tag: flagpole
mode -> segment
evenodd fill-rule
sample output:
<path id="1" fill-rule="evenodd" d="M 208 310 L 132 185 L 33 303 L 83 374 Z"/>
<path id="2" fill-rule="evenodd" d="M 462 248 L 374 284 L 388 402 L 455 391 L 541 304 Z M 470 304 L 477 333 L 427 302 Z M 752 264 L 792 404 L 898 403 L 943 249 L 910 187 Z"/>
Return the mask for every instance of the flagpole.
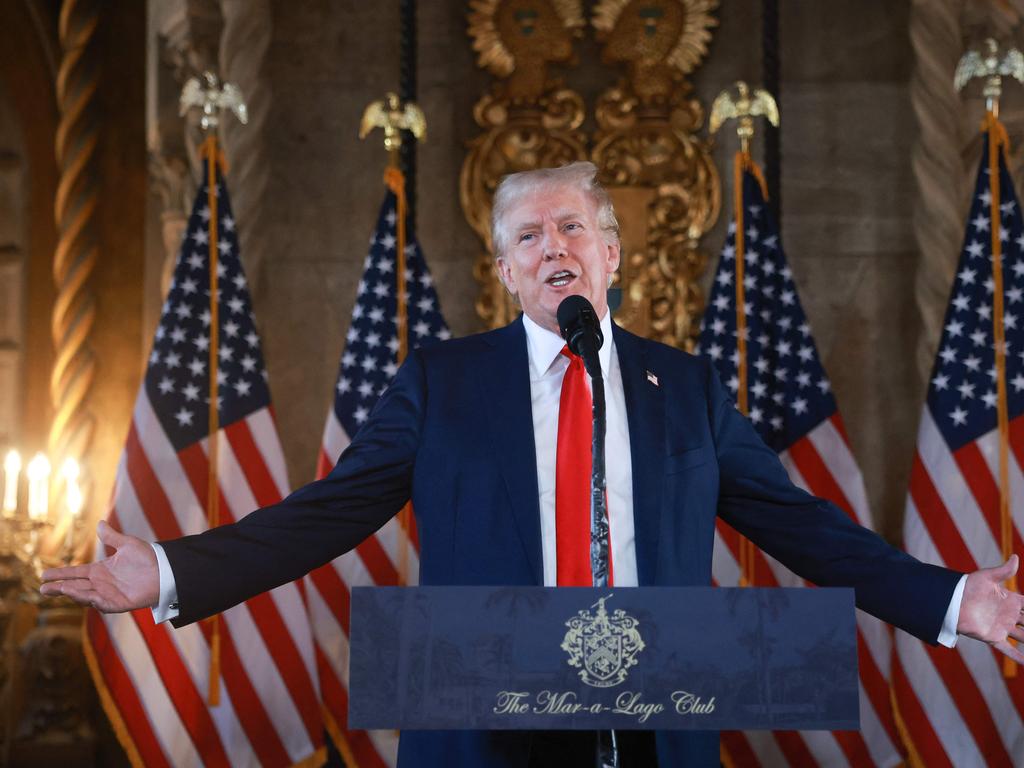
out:
<path id="1" fill-rule="evenodd" d="M 743 194 L 744 171 L 752 173 L 758 181 L 766 201 L 768 197 L 764 176 L 750 155 L 749 144 L 754 132 L 753 116 L 763 115 L 768 118 L 769 123 L 777 127 L 779 123 L 777 106 L 773 97 L 766 91 L 757 88 L 753 93 L 745 82 L 739 80 L 735 85 L 735 95 L 728 89 L 719 94 L 713 103 L 710 121 L 710 130 L 714 134 L 725 119 L 736 118 L 740 149 L 734 157 L 733 198 L 735 221 L 734 239 L 737 358 L 737 407 L 745 417 L 749 414 L 748 370 L 747 359 L 747 327 L 745 285 L 745 236 Z M 756 578 L 756 549 L 752 541 L 740 534 L 738 546 L 740 573 L 739 586 L 753 586 Z"/>
<path id="2" fill-rule="evenodd" d="M 738 380 L 737 407 L 744 416 L 749 415 L 747 356 L 746 340 L 747 330 L 746 320 L 744 275 L 745 271 L 745 247 L 743 189 L 743 172 L 750 160 L 748 140 L 747 136 L 741 136 L 741 149 L 734 155 L 734 178 L 733 182 L 735 221 L 735 289 L 737 356 L 737 376 Z M 755 556 L 752 542 L 740 534 L 739 543 L 740 575 L 740 586 L 752 586 L 755 581 Z"/>
<path id="3" fill-rule="evenodd" d="M 381 127 L 384 132 L 384 145 L 389 155 L 389 163 L 384 175 L 384 182 L 396 197 L 396 315 L 395 319 L 398 348 L 396 356 L 399 366 L 403 363 L 409 351 L 408 316 L 406 281 L 406 228 L 407 206 L 405 177 L 400 168 L 400 154 L 402 143 L 401 130 L 407 130 L 417 139 L 422 141 L 425 136 L 425 121 L 421 110 L 411 101 L 402 102 L 395 93 L 388 93 L 384 100 L 373 102 L 365 108 L 360 127 L 360 138 L 365 138 L 374 127 Z M 407 537 L 400 547 L 398 574 L 400 583 L 404 585 L 409 583 L 409 549 L 412 545 L 413 520 L 411 503 L 407 503 L 398 514 L 399 525 Z"/>
<path id="4" fill-rule="evenodd" d="M 207 516 L 208 529 L 219 526 L 219 487 L 218 476 L 219 454 L 219 412 L 218 403 L 219 339 L 218 256 L 217 172 L 219 151 L 215 131 L 209 130 L 202 146 L 202 156 L 206 158 L 207 171 L 208 243 L 210 331 L 209 348 L 208 461 Z M 212 708 L 220 704 L 220 614 L 216 614 L 208 619 L 211 631 L 208 703 Z"/>
<path id="5" fill-rule="evenodd" d="M 1010 508 L 1009 453 L 1009 425 L 1006 380 L 1006 354 L 1004 312 L 1004 284 L 1002 267 L 1000 197 L 1000 173 L 999 154 L 1004 147 L 1008 147 L 1008 138 L 1004 127 L 998 118 L 998 101 L 990 98 L 983 126 L 988 135 L 988 169 L 990 198 L 991 244 L 994 289 L 993 310 L 993 331 L 997 389 L 997 415 L 999 439 L 999 502 L 1001 553 L 1005 562 L 1013 552 L 1013 524 Z M 1003 675 L 1008 678 L 1016 677 L 1018 665 L 1008 657 L 1003 659 Z M 1007 580 L 1007 588 L 1013 592 L 1017 591 L 1016 575 Z"/>
<path id="6" fill-rule="evenodd" d="M 206 160 L 207 178 L 209 301 L 209 333 L 208 446 L 207 523 L 211 529 L 220 525 L 218 468 L 219 464 L 219 298 L 218 275 L 219 270 L 218 223 L 218 171 L 225 172 L 226 163 L 217 141 L 216 133 L 219 122 L 218 111 L 230 107 L 243 125 L 247 122 L 247 110 L 237 86 L 226 82 L 222 85 L 214 73 L 206 71 L 201 78 L 191 78 L 184 86 L 180 102 L 180 114 L 184 115 L 192 106 L 203 109 L 200 124 L 205 136 L 199 155 Z M 207 620 L 211 632 L 210 643 L 209 683 L 207 700 L 210 707 L 220 706 L 221 614 L 216 614 Z"/>
<path id="7" fill-rule="evenodd" d="M 1011 489 L 1009 475 L 1009 420 L 1006 381 L 1006 348 L 1004 314 L 1004 285 L 1002 250 L 1000 151 L 1004 159 L 1009 150 L 1009 141 L 1005 128 L 998 118 L 1003 76 L 1010 75 L 1024 83 L 1024 70 L 1018 65 L 1010 65 L 1014 61 L 1019 61 L 1020 53 L 1014 50 L 1006 51 L 1002 62 L 998 43 L 992 37 L 984 40 L 983 51 L 969 51 L 960 59 L 954 77 L 954 86 L 959 91 L 973 78 L 985 78 L 983 94 L 986 100 L 986 113 L 981 127 L 988 137 L 988 159 L 990 234 L 993 281 L 993 346 L 995 361 L 997 393 L 997 419 L 999 438 L 999 506 L 1001 555 L 1005 562 L 1013 553 L 1014 526 L 1011 508 Z M 1008 678 L 1016 677 L 1018 665 L 1009 658 L 1003 658 L 1003 675 Z M 1007 589 L 1017 592 L 1017 579 L 1015 574 L 1006 581 Z"/>
<path id="8" fill-rule="evenodd" d="M 389 151 L 390 161 L 385 173 L 385 182 L 396 198 L 396 326 L 398 341 L 397 361 L 400 366 L 408 354 L 408 314 L 406 284 L 405 224 L 406 212 L 405 180 L 404 175 L 398 166 L 399 162 L 398 148 L 394 147 Z M 405 504 L 399 513 L 399 524 L 406 537 L 400 548 L 399 555 L 398 573 L 400 584 L 405 585 L 409 583 L 410 560 L 409 551 L 411 544 L 412 509 L 411 502 Z"/>

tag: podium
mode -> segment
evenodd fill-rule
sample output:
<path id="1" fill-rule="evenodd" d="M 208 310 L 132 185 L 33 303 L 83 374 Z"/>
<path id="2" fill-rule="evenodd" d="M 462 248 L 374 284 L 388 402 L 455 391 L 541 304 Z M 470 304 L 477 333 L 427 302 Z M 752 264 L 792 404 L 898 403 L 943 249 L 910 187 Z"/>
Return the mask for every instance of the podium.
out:
<path id="1" fill-rule="evenodd" d="M 358 729 L 759 730 L 854 730 L 859 728 L 858 675 L 853 590 L 676 587 L 604 588 L 473 587 L 355 588 L 351 600 L 349 727 Z"/>

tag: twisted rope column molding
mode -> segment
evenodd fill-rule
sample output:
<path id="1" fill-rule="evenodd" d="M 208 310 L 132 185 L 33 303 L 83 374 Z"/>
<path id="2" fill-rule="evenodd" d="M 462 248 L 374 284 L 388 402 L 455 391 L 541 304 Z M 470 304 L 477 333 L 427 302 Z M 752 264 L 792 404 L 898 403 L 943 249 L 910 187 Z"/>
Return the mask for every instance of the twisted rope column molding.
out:
<path id="1" fill-rule="evenodd" d="M 966 117 L 962 102 L 953 85 L 955 68 L 963 52 L 960 21 L 966 0 L 913 0 L 910 16 L 910 35 L 915 57 L 915 65 L 910 84 L 910 96 L 919 127 L 919 134 L 912 150 L 912 166 L 918 192 L 913 211 L 913 228 L 920 256 L 915 283 L 915 301 L 922 325 L 916 356 L 919 375 L 925 381 L 929 376 L 941 330 L 945 307 L 956 267 L 969 193 L 969 182 L 962 155 L 966 141 L 974 133 L 964 124 Z"/>
<path id="2" fill-rule="evenodd" d="M 266 55 L 270 45 L 273 24 L 269 0 L 220 0 L 224 26 L 220 41 L 219 59 L 221 79 L 239 85 L 247 106 L 249 122 L 244 126 L 234 119 L 221 121 L 221 130 L 231 178 L 232 205 L 240 231 L 241 249 L 253 291 L 258 286 L 268 238 L 257 235 L 264 220 L 265 197 L 269 182 L 269 162 L 265 148 L 265 130 L 272 97 L 269 81 L 264 72 Z"/>
<path id="3" fill-rule="evenodd" d="M 50 391 L 54 415 L 48 441 L 49 453 L 59 463 L 70 457 L 81 462 L 90 447 L 95 421 L 86 406 L 95 370 L 95 361 L 87 343 L 96 317 L 95 301 L 88 285 L 98 254 L 94 226 L 98 197 L 98 183 L 94 160 L 98 139 L 98 121 L 95 108 L 98 75 L 93 40 L 98 22 L 98 7 L 95 0 L 63 0 L 59 18 L 59 37 L 62 56 L 56 80 L 56 93 L 60 117 L 54 146 L 60 175 L 55 204 L 55 218 L 58 230 L 58 241 L 53 260 L 53 273 L 57 294 L 52 314 L 51 330 L 56 356 L 51 376 Z M 87 510 L 89 485 L 87 477 L 83 487 Z"/>

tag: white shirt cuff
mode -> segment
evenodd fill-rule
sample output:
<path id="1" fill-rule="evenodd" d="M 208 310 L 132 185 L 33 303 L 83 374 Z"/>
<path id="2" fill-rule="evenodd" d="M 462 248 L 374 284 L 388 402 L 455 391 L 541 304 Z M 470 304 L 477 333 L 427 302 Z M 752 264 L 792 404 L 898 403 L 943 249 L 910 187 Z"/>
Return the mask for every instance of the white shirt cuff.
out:
<path id="1" fill-rule="evenodd" d="M 967 577 L 966 573 L 960 579 L 951 598 L 937 641 L 941 645 L 950 648 L 955 648 L 957 641 L 957 628 L 962 599 Z"/>
<path id="2" fill-rule="evenodd" d="M 175 579 L 165 552 L 160 544 L 152 541 L 151 545 L 157 558 L 159 571 L 159 602 L 152 610 L 154 622 L 158 624 L 176 618 L 179 614 Z"/>

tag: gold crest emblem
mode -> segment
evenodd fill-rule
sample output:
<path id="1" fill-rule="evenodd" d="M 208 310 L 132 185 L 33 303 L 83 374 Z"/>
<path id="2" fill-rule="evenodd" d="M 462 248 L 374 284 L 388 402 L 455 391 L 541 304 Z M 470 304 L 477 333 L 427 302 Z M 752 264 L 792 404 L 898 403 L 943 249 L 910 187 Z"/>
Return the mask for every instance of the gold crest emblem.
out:
<path id="1" fill-rule="evenodd" d="M 629 669 L 637 663 L 636 656 L 646 647 L 638 629 L 639 621 L 618 608 L 609 614 L 605 607 L 605 602 L 612 597 L 612 593 L 597 601 L 591 608 L 597 608 L 596 613 L 583 609 L 565 623 L 568 629 L 560 647 L 569 654 L 568 665 L 579 668 L 579 675 L 584 683 L 593 687 L 603 688 L 612 687 L 621 683 L 626 679 Z"/>

